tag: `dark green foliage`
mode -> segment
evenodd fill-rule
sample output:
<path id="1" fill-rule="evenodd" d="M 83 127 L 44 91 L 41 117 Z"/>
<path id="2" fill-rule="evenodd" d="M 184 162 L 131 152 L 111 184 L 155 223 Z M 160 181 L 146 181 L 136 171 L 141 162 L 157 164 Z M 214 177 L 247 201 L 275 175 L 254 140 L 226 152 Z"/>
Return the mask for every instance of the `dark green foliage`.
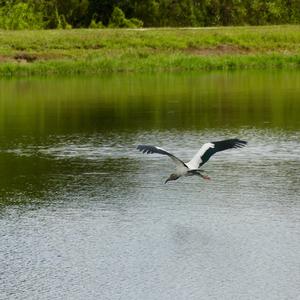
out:
<path id="1" fill-rule="evenodd" d="M 151 27 L 158 26 L 160 22 L 160 8 L 159 1 L 155 0 L 143 0 L 139 1 L 135 1 L 133 4 L 133 8 L 131 8 L 131 14 L 139 19 L 143 20 L 145 26 L 147 27 Z"/>
<path id="2" fill-rule="evenodd" d="M 100 0 L 102 1 L 96 0 L 89 0 L 88 15 L 88 17 L 92 19 L 94 18 L 96 22 L 101 21 L 104 25 L 108 25 L 111 15 L 115 5 L 117 5 L 117 1 L 115 0 Z"/>
<path id="3" fill-rule="evenodd" d="M 125 28 L 144 27 L 174 26 L 179 27 L 245 25 L 247 24 L 254 25 L 300 23 L 300 0 L 63 0 L 0 0 L 0 28 L 10 29 L 63 28 L 75 28 L 84 27 L 101 28 L 104 26 Z"/>

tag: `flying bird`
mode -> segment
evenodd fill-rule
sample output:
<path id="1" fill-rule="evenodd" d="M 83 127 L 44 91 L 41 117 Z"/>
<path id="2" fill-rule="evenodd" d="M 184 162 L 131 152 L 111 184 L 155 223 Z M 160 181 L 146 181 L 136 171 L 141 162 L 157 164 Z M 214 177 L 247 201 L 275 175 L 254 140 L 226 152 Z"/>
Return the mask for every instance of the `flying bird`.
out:
<path id="1" fill-rule="evenodd" d="M 168 155 L 176 165 L 175 172 L 170 175 L 165 182 L 166 183 L 169 181 L 176 180 L 183 176 L 199 176 L 205 179 L 209 180 L 211 178 L 206 175 L 202 174 L 204 170 L 199 169 L 209 160 L 211 156 L 218 152 L 234 148 L 241 148 L 245 146 L 248 142 L 242 140 L 236 139 L 229 139 L 215 142 L 205 143 L 190 161 L 185 163 L 174 155 L 168 152 L 162 148 L 150 145 L 138 145 L 137 149 L 144 153 L 151 154 L 155 153 L 163 155 Z"/>

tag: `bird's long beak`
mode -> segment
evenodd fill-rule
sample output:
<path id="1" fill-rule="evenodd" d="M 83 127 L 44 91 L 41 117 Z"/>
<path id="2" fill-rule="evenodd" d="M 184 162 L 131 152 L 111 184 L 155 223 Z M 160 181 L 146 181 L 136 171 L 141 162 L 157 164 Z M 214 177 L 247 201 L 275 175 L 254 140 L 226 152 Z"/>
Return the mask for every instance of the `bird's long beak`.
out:
<path id="1" fill-rule="evenodd" d="M 167 178 L 165 182 L 165 184 L 169 181 L 171 180 L 168 178 Z"/>

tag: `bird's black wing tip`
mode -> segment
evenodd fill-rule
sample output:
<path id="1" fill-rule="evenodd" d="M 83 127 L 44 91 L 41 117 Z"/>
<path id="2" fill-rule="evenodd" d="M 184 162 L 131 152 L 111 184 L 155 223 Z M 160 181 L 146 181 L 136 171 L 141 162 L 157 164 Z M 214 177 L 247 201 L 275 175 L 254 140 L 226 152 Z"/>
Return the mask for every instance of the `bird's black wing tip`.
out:
<path id="1" fill-rule="evenodd" d="M 155 147 L 148 145 L 139 145 L 138 144 L 137 149 L 143 153 L 150 154 L 154 153 L 153 148 Z"/>
<path id="2" fill-rule="evenodd" d="M 243 140 L 237 139 L 236 138 L 237 142 L 236 140 L 236 145 L 240 148 L 246 146 L 248 142 Z"/>

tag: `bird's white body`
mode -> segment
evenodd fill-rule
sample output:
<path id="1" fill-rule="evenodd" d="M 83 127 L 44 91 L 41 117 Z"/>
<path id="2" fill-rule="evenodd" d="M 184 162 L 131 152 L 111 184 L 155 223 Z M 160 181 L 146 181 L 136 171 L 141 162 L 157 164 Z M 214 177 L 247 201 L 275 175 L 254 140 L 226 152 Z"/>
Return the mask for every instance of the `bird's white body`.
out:
<path id="1" fill-rule="evenodd" d="M 199 170 L 199 165 L 201 164 L 202 160 L 201 158 L 206 151 L 210 148 L 214 148 L 214 144 L 210 143 L 205 143 L 201 148 L 190 161 L 186 162 L 184 166 L 180 161 L 176 160 L 173 161 L 177 164 L 176 165 L 175 173 L 180 176 L 186 176 L 192 174 L 187 172 L 189 171 L 196 170 Z M 163 151 L 167 151 L 165 149 L 158 147 L 157 148 Z"/>
<path id="2" fill-rule="evenodd" d="M 175 173 L 180 176 L 185 176 L 188 172 L 190 169 L 182 165 L 181 166 L 177 166 L 175 170 Z"/>

